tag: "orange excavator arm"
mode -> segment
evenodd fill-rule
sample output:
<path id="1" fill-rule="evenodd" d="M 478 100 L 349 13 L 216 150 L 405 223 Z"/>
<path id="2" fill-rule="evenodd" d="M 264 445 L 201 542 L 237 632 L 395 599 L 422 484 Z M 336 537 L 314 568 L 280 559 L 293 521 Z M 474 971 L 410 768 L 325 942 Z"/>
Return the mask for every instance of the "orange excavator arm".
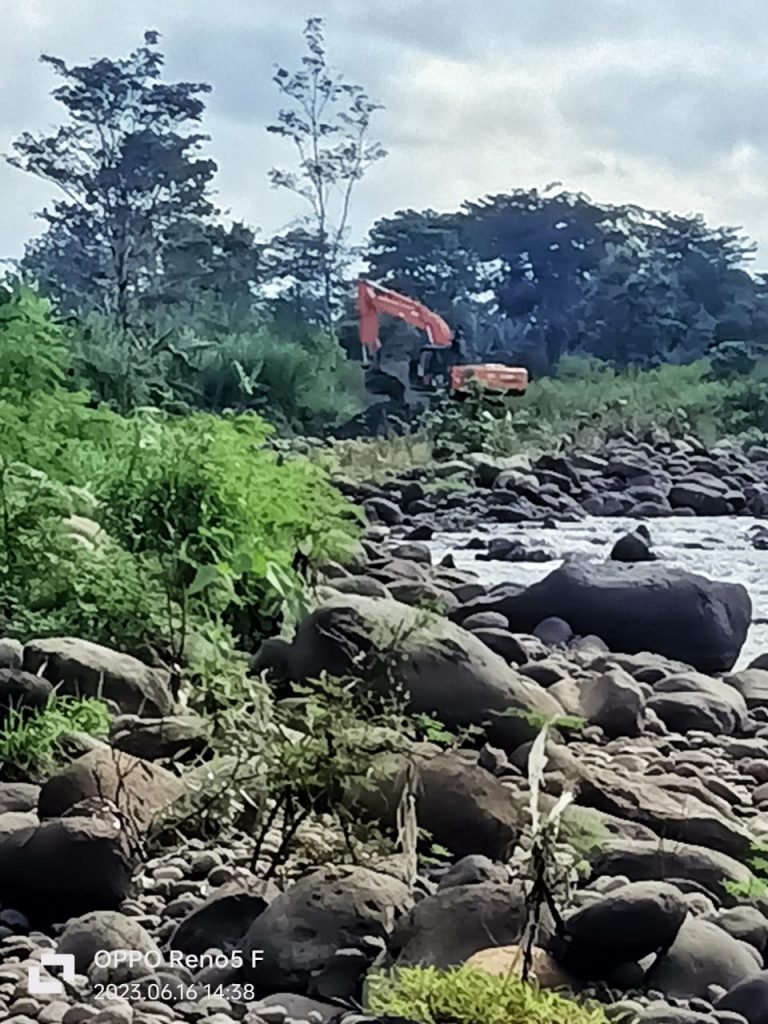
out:
<path id="1" fill-rule="evenodd" d="M 373 355 L 380 349 L 378 325 L 379 314 L 383 313 L 402 319 L 411 325 L 425 331 L 431 345 L 439 347 L 449 346 L 453 338 L 453 332 L 443 318 L 415 300 L 403 296 L 398 293 L 375 284 L 360 280 L 358 284 L 357 300 L 358 304 L 360 341 L 364 348 Z"/>

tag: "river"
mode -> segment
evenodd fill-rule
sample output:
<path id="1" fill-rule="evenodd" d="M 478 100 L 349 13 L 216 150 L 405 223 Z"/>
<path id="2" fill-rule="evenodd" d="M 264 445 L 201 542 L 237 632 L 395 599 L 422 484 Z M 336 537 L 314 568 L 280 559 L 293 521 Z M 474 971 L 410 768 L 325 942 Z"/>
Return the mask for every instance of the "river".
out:
<path id="1" fill-rule="evenodd" d="M 436 535 L 431 544 L 436 561 L 449 552 L 453 554 L 457 568 L 475 572 L 483 583 L 492 584 L 508 581 L 527 585 L 538 581 L 562 563 L 569 554 L 589 552 L 598 558 L 606 558 L 618 536 L 639 525 L 639 520 L 591 517 L 577 523 L 560 524 L 555 530 L 533 526 L 511 527 L 505 524 L 468 532 Z M 658 557 L 667 564 L 682 567 L 713 579 L 741 583 L 749 590 L 753 604 L 753 622 L 737 666 L 744 667 L 757 655 L 768 651 L 768 551 L 754 550 L 749 539 L 749 529 L 756 525 L 766 526 L 765 521 L 743 517 L 671 517 L 646 521 Z M 545 548 L 554 554 L 553 560 L 539 563 L 525 562 L 512 563 L 479 561 L 475 557 L 477 551 L 460 549 L 471 536 L 506 537 L 523 541 L 528 549 Z"/>

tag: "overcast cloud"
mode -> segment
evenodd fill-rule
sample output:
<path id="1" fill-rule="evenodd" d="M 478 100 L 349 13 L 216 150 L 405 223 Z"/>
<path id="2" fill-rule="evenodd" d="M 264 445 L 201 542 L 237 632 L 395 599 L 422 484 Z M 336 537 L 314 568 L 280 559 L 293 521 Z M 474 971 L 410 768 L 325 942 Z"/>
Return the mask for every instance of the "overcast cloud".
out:
<path id="1" fill-rule="evenodd" d="M 449 209 L 481 194 L 560 181 L 597 199 L 703 213 L 710 222 L 738 225 L 761 244 L 757 265 L 768 269 L 768 12 L 764 0 L 479 0 L 470 4 L 447 0 L 221 0 L 110 0 L 0 0 L 0 152 L 8 152 L 15 135 L 55 124 L 60 115 L 49 95 L 55 79 L 37 59 L 45 51 L 77 63 L 101 55 L 123 56 L 150 27 L 162 33 L 169 77 L 208 81 L 213 87 L 205 129 L 213 136 L 209 151 L 218 163 L 218 203 L 234 217 L 273 233 L 301 212 L 297 201 L 271 190 L 266 177 L 270 166 L 291 161 L 288 145 L 263 130 L 279 105 L 271 77 L 274 62 L 294 66 L 301 53 L 301 29 L 306 16 L 323 15 L 332 62 L 387 106 L 375 123 L 376 134 L 390 156 L 369 173 L 357 195 L 353 227 L 361 236 L 375 219 L 405 207 Z M 33 214 L 55 195 L 51 187 L 4 164 L 0 168 L 0 256 L 17 256 L 40 225 Z"/>

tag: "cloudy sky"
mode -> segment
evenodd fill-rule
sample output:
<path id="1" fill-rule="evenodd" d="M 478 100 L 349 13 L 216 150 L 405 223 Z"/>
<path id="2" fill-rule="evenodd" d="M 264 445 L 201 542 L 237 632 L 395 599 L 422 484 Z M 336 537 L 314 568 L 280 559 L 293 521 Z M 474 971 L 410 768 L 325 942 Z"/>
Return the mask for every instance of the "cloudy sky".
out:
<path id="1" fill-rule="evenodd" d="M 357 195 L 353 227 L 361 236 L 374 219 L 404 207 L 448 209 L 485 193 L 558 182 L 604 201 L 627 201 L 684 212 L 700 212 L 713 222 L 742 226 L 762 247 L 756 266 L 768 268 L 768 12 L 765 0 L 549 0 L 314 0 L 130 0 L 0 0 L 0 153 L 22 131 L 44 129 L 58 122 L 58 109 L 48 95 L 56 80 L 37 57 L 44 51 L 78 63 L 101 55 L 121 56 L 139 43 L 147 27 L 162 32 L 169 78 L 207 81 L 213 86 L 206 126 L 212 138 L 209 150 L 218 163 L 218 202 L 234 216 L 272 233 L 301 211 L 296 200 L 270 190 L 268 167 L 291 161 L 287 144 L 264 131 L 279 104 L 271 78 L 274 62 L 295 64 L 301 53 L 301 29 L 306 16 L 324 16 L 328 49 L 333 62 L 386 106 L 375 122 L 375 133 L 390 155 L 367 176 Z M 0 165 L 0 256 L 19 256 L 26 239 L 41 227 L 33 216 L 54 194 L 51 187 L 4 164 Z"/>

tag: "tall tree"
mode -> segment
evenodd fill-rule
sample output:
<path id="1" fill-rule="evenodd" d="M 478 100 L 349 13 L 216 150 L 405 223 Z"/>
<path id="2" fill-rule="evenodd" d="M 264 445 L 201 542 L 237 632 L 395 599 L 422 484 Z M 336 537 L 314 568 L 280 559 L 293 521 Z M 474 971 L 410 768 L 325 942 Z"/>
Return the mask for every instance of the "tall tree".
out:
<path id="1" fill-rule="evenodd" d="M 123 59 L 102 58 L 85 65 L 71 66 L 59 58 L 45 55 L 40 59 L 65 81 L 52 94 L 65 108 L 69 119 L 52 135 L 25 133 L 15 141 L 9 163 L 55 184 L 65 196 L 41 213 L 48 226 L 44 235 L 30 246 L 23 264 L 28 272 L 44 280 L 68 309 L 95 309 L 112 314 L 123 328 L 128 326 L 132 315 L 147 297 L 159 294 L 167 283 L 163 264 L 184 223 L 204 221 L 215 213 L 208 190 L 217 165 L 200 153 L 207 136 L 196 130 L 205 110 L 202 97 L 211 87 L 203 83 L 161 82 L 164 58 L 158 47 L 158 32 L 147 31 L 142 45 Z"/>
<path id="2" fill-rule="evenodd" d="M 269 175 L 273 186 L 289 190 L 304 199 L 310 206 L 310 213 L 302 225 L 308 238 L 313 237 L 311 262 L 317 265 L 323 317 L 327 328 L 332 329 L 340 298 L 339 292 L 345 264 L 348 258 L 347 239 L 353 191 L 369 167 L 385 156 L 384 147 L 368 138 L 372 117 L 380 105 L 372 101 L 362 86 L 349 83 L 329 65 L 326 53 L 322 18 L 310 18 L 303 31 L 307 51 L 298 70 L 291 72 L 280 66 L 275 72 L 274 81 L 288 105 L 279 111 L 276 122 L 266 129 L 292 142 L 299 158 L 296 170 L 273 168 Z"/>

